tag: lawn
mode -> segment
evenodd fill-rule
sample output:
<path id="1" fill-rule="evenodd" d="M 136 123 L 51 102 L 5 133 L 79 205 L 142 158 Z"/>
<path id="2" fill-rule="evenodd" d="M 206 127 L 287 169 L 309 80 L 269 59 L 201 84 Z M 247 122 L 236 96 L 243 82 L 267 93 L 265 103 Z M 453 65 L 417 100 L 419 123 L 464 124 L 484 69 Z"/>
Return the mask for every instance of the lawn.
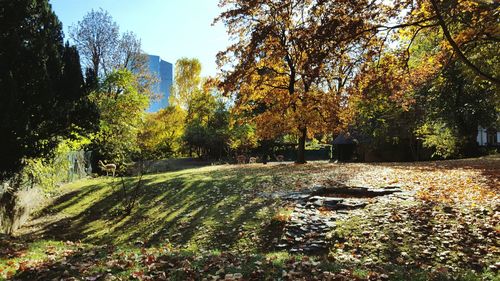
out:
<path id="1" fill-rule="evenodd" d="M 235 279 L 254 280 L 274 279 L 291 280 L 303 278 L 307 280 L 384 280 L 447 280 L 499 280 L 500 240 L 499 211 L 500 157 L 489 157 L 480 159 L 409 163 L 358 164 L 336 164 L 315 161 L 305 165 L 234 165 L 212 166 L 164 173 L 145 175 L 138 193 L 137 202 L 130 214 L 124 213 L 124 192 L 119 178 L 99 178 L 83 180 L 60 187 L 58 196 L 44 205 L 14 237 L 0 237 L 0 278 L 24 280 L 115 280 L 125 279 L 162 280 Z M 337 185 L 373 187 L 396 186 L 416 194 L 411 200 L 380 201 L 355 211 L 336 223 L 336 227 L 328 235 L 329 249 L 327 253 L 293 254 L 276 246 L 290 217 L 291 203 L 273 195 L 308 189 L 318 185 Z M 125 182 L 129 192 L 137 178 L 126 178 Z"/>

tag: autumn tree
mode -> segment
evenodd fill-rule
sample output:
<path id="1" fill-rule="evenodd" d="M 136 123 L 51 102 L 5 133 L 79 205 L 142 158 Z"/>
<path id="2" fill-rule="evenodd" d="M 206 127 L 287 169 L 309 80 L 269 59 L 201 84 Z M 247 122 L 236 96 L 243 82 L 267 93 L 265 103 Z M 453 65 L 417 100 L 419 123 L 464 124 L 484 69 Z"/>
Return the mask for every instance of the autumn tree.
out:
<path id="1" fill-rule="evenodd" d="M 139 146 L 141 150 L 141 156 L 146 159 L 161 159 L 180 155 L 183 147 L 183 140 L 186 112 L 178 106 L 172 106 L 172 105 L 155 113 L 151 113 L 147 114 L 138 137 L 139 142 Z"/>
<path id="2" fill-rule="evenodd" d="M 415 139 L 413 132 L 418 121 L 416 115 L 414 88 L 413 81 L 420 79 L 421 74 L 415 71 L 408 72 L 405 65 L 405 61 L 399 52 L 391 53 L 387 52 L 380 58 L 365 62 L 348 87 L 348 109 L 343 112 L 344 121 L 348 126 L 349 132 L 361 137 L 358 141 L 369 140 L 364 144 L 368 150 L 375 151 L 385 150 L 389 147 L 395 148 L 404 146 L 413 159 L 417 159 L 417 155 Z"/>
<path id="3" fill-rule="evenodd" d="M 258 136 L 262 139 L 271 139 L 283 134 L 294 134 L 299 137 L 297 163 L 305 163 L 305 145 L 307 137 L 321 131 L 333 131 L 339 124 L 337 116 L 346 85 L 359 64 L 363 61 L 377 41 L 374 23 L 382 20 L 386 14 L 383 6 L 367 1 L 308 1 L 298 0 L 276 1 L 271 0 L 261 1 L 226 0 L 219 2 L 221 6 L 227 8 L 217 19 L 225 24 L 229 34 L 239 40 L 225 51 L 218 54 L 218 63 L 222 70 L 222 81 L 221 86 L 226 94 L 232 94 L 236 101 L 235 114 L 256 125 Z"/>
<path id="4" fill-rule="evenodd" d="M 177 60 L 175 66 L 175 73 L 174 82 L 171 93 L 170 97 L 170 104 L 174 104 L 188 110 L 190 106 L 190 102 L 195 94 L 201 91 L 202 84 L 201 69 L 201 64 L 199 60 L 195 58 L 191 59 L 187 58 L 182 58 Z"/>
<path id="5" fill-rule="evenodd" d="M 402 28 L 410 35 L 405 42 L 398 42 L 406 47 L 409 56 L 411 47 L 418 35 L 427 32 L 434 32 L 441 42 L 436 46 L 439 50 L 436 63 L 445 64 L 450 60 L 460 60 L 468 69 L 472 75 L 495 85 L 500 86 L 499 51 L 500 28 L 498 22 L 498 1 L 486 1 L 464 0 L 457 1 L 449 0 L 396 0 L 387 2 L 391 2 L 392 18 L 390 25 L 382 24 L 377 25 L 378 31 L 399 32 Z M 488 52 L 480 52 L 484 48 Z"/>
<path id="6" fill-rule="evenodd" d="M 367 62 L 359 71 L 349 89 L 349 112 L 353 118 L 351 129 L 359 131 L 365 136 L 369 136 L 371 146 L 400 143 L 403 138 L 410 142 L 409 148 L 413 153 L 413 159 L 418 159 L 417 148 L 421 145 L 432 150 L 435 156 L 445 158 L 461 156 L 471 156 L 477 153 L 476 135 L 478 126 L 489 126 L 496 117 L 495 106 L 498 93 L 493 83 L 476 75 L 467 64 L 446 49 L 447 42 L 443 40 L 441 27 L 437 24 L 433 26 L 398 28 L 397 47 L 385 50 L 379 58 Z M 467 55 L 476 59 L 484 69 L 494 69 L 496 48 L 490 44 L 480 44 L 474 47 L 469 46 Z M 465 28 L 456 23 L 451 23 L 449 27 L 458 31 Z"/>
<path id="7" fill-rule="evenodd" d="M 176 72 L 170 98 L 170 104 L 177 107 L 181 110 L 185 111 L 185 124 L 183 138 L 185 146 L 189 149 L 188 154 L 195 152 L 198 157 L 207 157 L 220 158 L 226 154 L 228 121 L 229 115 L 224 102 L 219 98 L 211 80 L 201 77 L 201 71 L 202 67 L 200 61 L 195 58 L 181 58 L 176 63 Z"/>

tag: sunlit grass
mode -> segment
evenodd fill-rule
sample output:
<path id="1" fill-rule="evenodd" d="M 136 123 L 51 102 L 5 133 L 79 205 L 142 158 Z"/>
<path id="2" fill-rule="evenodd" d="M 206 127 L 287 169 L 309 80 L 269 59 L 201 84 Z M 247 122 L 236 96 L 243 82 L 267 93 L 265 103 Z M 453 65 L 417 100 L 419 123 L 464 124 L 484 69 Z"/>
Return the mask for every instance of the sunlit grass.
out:
<path id="1" fill-rule="evenodd" d="M 263 182 L 269 179 L 269 175 L 258 176 L 263 170 L 258 168 L 252 169 L 237 169 L 224 167 L 208 167 L 144 176 L 136 206 L 128 216 L 123 216 L 120 212 L 123 208 L 123 192 L 120 179 L 102 178 L 81 181 L 64 186 L 61 191 L 63 199 L 55 200 L 53 204 L 39 212 L 40 220 L 53 214 L 61 215 L 67 218 L 69 226 L 63 230 L 65 237 L 77 238 L 84 242 L 110 243 L 115 245 L 139 242 L 152 245 L 166 241 L 194 250 L 205 248 L 219 248 L 226 249 L 245 241 L 244 235 L 238 233 L 246 230 L 258 232 L 262 222 L 273 217 L 276 208 L 256 193 L 262 191 Z M 43 234 L 58 238 L 61 233 L 58 224 L 45 227 Z M 258 244 L 245 242 L 244 245 L 257 252 Z M 237 234 L 226 240 L 224 233 Z M 124 182 L 134 182 L 137 178 L 126 178 Z M 127 189 L 131 188 L 132 184 L 128 184 Z M 252 228 L 244 229 L 253 224 Z M 238 242 L 239 236 L 243 240 Z M 66 198 L 64 194 L 70 194 Z"/>
<path id="2" fill-rule="evenodd" d="M 130 214 L 124 214 L 123 192 L 120 178 L 100 178 L 83 180 L 63 186 L 59 191 L 61 196 L 35 214 L 32 222 L 18 233 L 26 247 L 20 250 L 21 256 L 0 256 L 0 277 L 19 272 L 19 265 L 26 261 L 50 263 L 65 261 L 64 252 L 71 253 L 72 258 L 78 261 L 95 258 L 87 252 L 97 252 L 96 262 L 86 274 L 111 271 L 114 275 L 128 277 L 138 270 L 143 270 L 141 258 L 152 252 L 167 255 L 175 261 L 184 258 L 189 259 L 193 268 L 200 270 L 219 256 L 226 260 L 228 252 L 245 258 L 245 264 L 226 268 L 226 273 L 239 273 L 250 274 L 259 268 L 266 271 L 269 278 L 282 278 L 282 271 L 301 260 L 309 257 L 276 250 L 269 246 L 282 235 L 282 228 L 289 218 L 292 210 L 277 199 L 266 196 L 274 192 L 293 191 L 311 187 L 315 183 L 344 182 L 348 184 L 371 183 L 375 186 L 386 186 L 400 177 L 403 166 L 354 164 L 337 165 L 325 163 L 312 163 L 302 166 L 290 165 L 275 165 L 215 166 L 148 175 L 144 176 L 137 203 Z M 324 271 L 339 272 L 347 266 L 355 278 L 365 278 L 371 273 L 358 264 L 344 264 L 320 258 L 318 266 Z M 368 224 L 365 218 L 354 218 L 340 224 L 336 236 L 363 237 L 364 225 Z M 405 267 L 394 266 L 392 270 L 396 280 L 410 276 L 428 276 L 426 272 L 414 271 L 407 273 Z M 115 268 L 108 264 L 110 259 L 133 259 L 131 267 Z M 425 179 L 411 177 L 409 181 L 399 180 L 398 184 L 409 190 L 414 183 Z M 138 178 L 124 178 L 128 190 Z M 400 251 L 411 252 L 412 248 L 404 241 Z M 58 249 L 55 255 L 51 254 L 54 248 Z M 80 244 L 64 243 L 69 240 Z M 470 280 L 478 276 L 472 274 Z M 368 243 L 366 247 L 374 247 Z"/>

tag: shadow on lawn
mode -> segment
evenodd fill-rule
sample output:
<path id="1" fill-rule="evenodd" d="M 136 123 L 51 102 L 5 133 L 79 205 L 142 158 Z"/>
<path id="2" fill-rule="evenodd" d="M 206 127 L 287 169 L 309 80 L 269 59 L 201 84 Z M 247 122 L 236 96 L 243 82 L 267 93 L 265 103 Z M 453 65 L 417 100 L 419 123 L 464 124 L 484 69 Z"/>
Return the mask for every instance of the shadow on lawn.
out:
<path id="1" fill-rule="evenodd" d="M 491 280 L 485 277 L 495 273 L 490 268 L 495 265 L 498 245 L 492 222 L 495 210 L 464 210 L 457 207 L 440 204 L 421 202 L 409 205 L 395 202 L 389 205 L 375 206 L 363 214 L 354 216 L 344 221 L 339 222 L 333 238 L 333 244 L 340 244 L 339 251 L 336 246 L 332 248 L 331 256 L 336 257 L 340 260 L 354 256 L 360 259 L 359 263 L 375 271 L 384 268 L 386 272 L 391 272 L 391 280 Z"/>
<path id="2" fill-rule="evenodd" d="M 143 186 L 137 200 L 138 204 L 129 216 L 121 216 L 120 212 L 123 208 L 123 194 L 118 179 L 105 179 L 103 183 L 90 182 L 87 186 L 71 192 L 60 197 L 40 213 L 40 217 L 47 217 L 72 209 L 79 209 L 70 216 L 51 222 L 40 222 L 39 227 L 33 234 L 59 240 L 81 240 L 96 243 L 107 243 L 116 244 L 135 243 L 150 246 L 167 242 L 196 248 L 215 249 L 232 249 L 246 245 L 262 250 L 266 241 L 281 236 L 280 228 L 270 222 L 274 211 L 266 207 L 273 203 L 257 195 L 263 191 L 262 183 L 267 181 L 272 190 L 273 181 L 289 180 L 283 188 L 294 189 L 294 181 L 314 178 L 316 174 L 332 170 L 345 165 L 352 166 L 353 171 L 361 171 L 368 165 L 388 167 L 396 169 L 415 169 L 423 171 L 463 169 L 479 169 L 492 183 L 500 177 L 498 165 L 500 158 L 486 158 L 447 161 L 404 163 L 346 164 L 317 164 L 313 162 L 306 165 L 260 165 L 226 166 L 178 171 L 164 174 L 146 175 L 143 179 Z M 350 175 L 335 175 L 342 181 L 357 173 Z M 95 201 L 82 204 L 90 198 Z M 264 221 L 264 226 L 259 224 Z M 128 178 L 129 183 L 133 180 Z"/>
<path id="3" fill-rule="evenodd" d="M 395 205 L 402 218 L 393 218 L 393 214 L 388 214 L 387 220 L 376 221 L 379 230 L 387 229 L 383 232 L 388 238 L 378 248 L 364 248 L 376 240 L 381 241 L 380 232 L 374 233 L 369 236 L 365 235 L 366 228 L 361 224 L 356 225 L 352 232 L 347 233 L 347 238 L 356 243 L 350 243 L 354 248 L 348 249 L 350 253 L 366 258 L 375 256 L 381 259 L 379 263 L 346 263 L 320 258 L 320 264 L 313 266 L 296 265 L 301 263 L 292 256 L 280 263 L 269 263 L 263 255 L 251 255 L 226 253 L 202 255 L 192 252 L 170 252 L 155 255 L 150 261 L 156 263 L 147 274 L 158 274 L 165 271 L 169 280 L 200 280 L 204 277 L 216 274 L 219 268 L 232 268 L 244 274 L 246 280 L 269 280 L 279 278 L 283 270 L 296 270 L 296 279 L 311 280 L 312 276 L 322 280 L 331 280 L 321 275 L 326 270 L 340 274 L 338 280 L 371 280 L 379 276 L 376 280 L 385 280 L 381 274 L 389 275 L 391 280 L 477 280 L 490 275 L 486 272 L 487 266 L 477 260 L 477 256 L 485 256 L 490 245 L 482 245 L 481 236 L 489 233 L 491 229 L 481 228 L 479 232 L 470 228 L 473 225 L 465 223 L 459 224 L 454 220 L 442 220 L 448 215 L 453 218 L 461 217 L 456 209 L 444 209 L 436 213 L 436 205 L 431 204 L 401 208 Z M 106 278 L 106 274 L 128 276 L 137 270 L 141 272 L 151 265 L 149 258 L 150 254 L 144 251 L 124 255 L 113 246 L 106 247 L 86 246 L 77 248 L 63 258 L 58 257 L 37 265 L 33 270 L 19 271 L 12 279 L 17 280 L 48 280 L 75 277 L 90 280 L 112 280 Z M 447 254 L 443 260 L 438 253 L 451 250 L 451 254 Z M 459 230 L 452 238 L 448 235 L 450 230 Z M 453 253 L 458 250 L 466 255 L 458 257 Z M 445 246 L 442 241 L 451 239 L 450 244 Z M 453 266 L 457 271 L 448 270 L 447 265 Z M 421 250 L 426 248 L 432 250 L 427 254 Z M 401 230 L 406 228 L 411 229 L 410 233 Z M 371 214 L 377 217 L 381 214 Z M 363 249 L 358 246 L 361 242 Z"/>
<path id="4" fill-rule="evenodd" d="M 140 193 L 137 199 L 137 204 L 130 215 L 124 217 L 120 212 L 123 208 L 123 191 L 120 186 L 119 179 L 107 180 L 101 184 L 92 184 L 66 194 L 58 198 L 40 212 L 38 218 L 49 217 L 57 213 L 64 212 L 71 208 L 72 215 L 49 223 L 41 221 L 38 229 L 28 234 L 31 238 L 42 237 L 46 239 L 80 241 L 96 244 L 136 244 L 140 246 L 152 246 L 169 242 L 178 246 L 193 247 L 189 250 L 206 249 L 234 249 L 249 245 L 254 249 L 269 250 L 269 241 L 281 235 L 279 225 L 271 223 L 273 210 L 269 208 L 270 202 L 259 196 L 259 183 L 269 175 L 270 168 L 275 175 L 288 172 L 286 166 L 260 167 L 254 166 L 250 169 L 240 168 L 224 168 L 220 170 L 205 171 L 196 169 L 172 174 L 144 176 Z M 94 197 L 95 201 L 84 204 L 90 197 Z M 127 182 L 130 183 L 135 179 L 127 178 Z M 266 220 L 268 224 L 260 225 Z"/>
<path id="5" fill-rule="evenodd" d="M 239 167 L 226 167 L 210 169 L 196 169 L 170 173 L 144 176 L 144 184 L 137 200 L 138 204 L 129 216 L 124 217 L 119 212 L 123 207 L 123 198 L 118 179 L 107 179 L 99 185 L 92 181 L 85 186 L 60 197 L 40 213 L 39 218 L 49 217 L 57 213 L 68 212 L 71 216 L 55 222 L 46 224 L 40 223 L 40 230 L 30 234 L 61 241 L 70 240 L 79 240 L 99 245 L 121 245 L 154 246 L 169 243 L 179 247 L 186 246 L 186 251 L 197 252 L 201 249 L 214 250 L 243 250 L 248 248 L 260 253 L 266 253 L 272 250 L 272 240 L 281 236 L 283 225 L 273 219 L 272 201 L 259 196 L 259 192 L 266 191 L 261 183 L 290 174 L 293 166 L 293 176 L 300 177 L 315 172 L 319 169 L 332 169 L 333 164 L 316 166 L 312 165 L 295 166 L 289 165 L 247 165 Z M 452 212 L 450 224 L 437 223 L 432 209 L 424 209 L 419 212 L 408 212 L 408 217 L 401 224 L 389 222 L 394 228 L 389 229 L 387 241 L 374 251 L 387 256 L 390 262 L 386 266 L 394 266 L 401 270 L 402 281 L 419 270 L 411 267 L 406 273 L 407 266 L 396 262 L 411 245 L 401 242 L 399 230 L 409 224 L 413 226 L 409 236 L 421 234 L 419 238 L 411 243 L 422 244 L 435 244 L 436 249 L 432 249 L 432 254 L 447 250 L 439 241 L 449 238 L 440 234 L 439 230 L 453 228 L 458 224 L 467 225 L 467 221 L 455 222 L 456 216 Z M 463 252 L 468 255 L 470 251 L 479 247 L 480 240 L 469 228 L 457 230 L 456 242 L 464 247 Z M 67 259 L 73 262 L 85 265 L 88 253 L 80 249 Z M 68 267 L 64 264 L 53 263 L 55 276 L 60 276 Z M 410 164 L 418 169 L 437 169 L 426 162 Z M 419 261 L 432 264 L 432 256 L 414 256 Z M 36 280 L 38 275 L 23 275 L 29 273 L 21 273 L 15 278 Z M 380 165 L 403 169 L 406 164 L 383 163 L 374 165 Z M 455 165 L 442 162 L 438 169 L 456 169 Z M 464 166 L 479 169 L 484 166 L 476 163 Z M 464 268 L 482 269 L 465 263 Z M 369 240 L 376 240 L 371 236 L 367 237 L 363 234 L 355 237 L 364 237 Z M 437 236 L 436 241 L 429 241 L 428 236 Z M 411 256 L 419 252 L 409 252 Z M 492 170 L 499 170 L 493 165 Z M 472 258 L 468 263 L 473 264 Z"/>
<path id="6" fill-rule="evenodd" d="M 53 258 L 37 264 L 33 267 L 23 267 L 18 270 L 15 275 L 8 279 L 15 280 L 66 280 L 65 278 L 69 278 L 68 280 L 74 280 L 73 277 L 82 277 L 87 276 L 89 280 L 104 280 L 101 278 L 105 276 L 102 269 L 109 258 L 115 249 L 112 247 L 94 247 L 90 248 L 79 248 L 66 253 L 62 256 L 54 256 Z M 109 272 L 114 274 L 125 271 L 127 269 L 111 268 Z"/>

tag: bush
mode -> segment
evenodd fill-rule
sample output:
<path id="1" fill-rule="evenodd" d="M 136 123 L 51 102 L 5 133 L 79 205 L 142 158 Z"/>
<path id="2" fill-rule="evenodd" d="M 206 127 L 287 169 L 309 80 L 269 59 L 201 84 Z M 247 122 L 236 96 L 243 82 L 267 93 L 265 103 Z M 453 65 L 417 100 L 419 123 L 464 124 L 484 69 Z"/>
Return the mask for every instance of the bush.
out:
<path id="1" fill-rule="evenodd" d="M 450 127 L 445 123 L 441 121 L 435 121 L 433 122 L 425 123 L 414 131 L 419 137 L 423 139 L 423 146 L 427 148 L 431 148 L 435 150 L 432 157 L 441 157 L 445 159 L 458 156 L 459 150 L 463 142 L 462 138 L 459 138 L 457 133 L 455 129 Z"/>

